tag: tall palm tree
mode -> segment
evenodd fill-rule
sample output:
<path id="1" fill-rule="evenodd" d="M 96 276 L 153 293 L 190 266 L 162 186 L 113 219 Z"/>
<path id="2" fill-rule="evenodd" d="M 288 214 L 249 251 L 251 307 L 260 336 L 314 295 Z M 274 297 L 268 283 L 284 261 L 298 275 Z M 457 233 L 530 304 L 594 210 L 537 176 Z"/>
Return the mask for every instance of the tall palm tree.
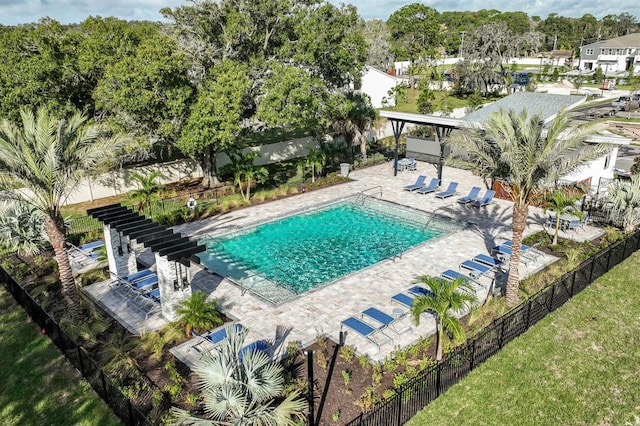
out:
<path id="1" fill-rule="evenodd" d="M 464 340 L 464 331 L 459 320 L 455 315 L 462 313 L 464 309 L 472 309 L 477 305 L 478 300 L 468 281 L 460 278 L 450 281 L 435 277 L 427 276 L 418 277 L 422 283 L 428 286 L 433 295 L 417 296 L 413 302 L 411 311 L 415 325 L 419 325 L 422 313 L 429 311 L 435 314 L 436 324 L 437 346 L 436 359 L 441 361 L 443 354 L 443 340 L 445 331 L 457 341 Z"/>
<path id="2" fill-rule="evenodd" d="M 367 135 L 377 117 L 375 108 L 372 107 L 370 97 L 363 93 L 357 93 L 349 92 L 340 103 L 340 107 L 336 109 L 334 120 L 332 124 L 333 129 L 339 134 L 344 136 L 350 149 L 354 146 L 354 142 L 360 144 L 361 156 L 363 162 L 367 162 L 367 150 L 366 145 L 367 139 Z"/>
<path id="3" fill-rule="evenodd" d="M 284 388 L 284 376 L 282 367 L 275 363 L 271 363 L 268 355 L 258 351 L 249 351 L 239 361 L 239 354 L 245 343 L 246 330 L 239 331 L 232 325 L 226 325 L 227 337 L 214 354 L 205 354 L 199 362 L 195 364 L 192 370 L 198 377 L 199 386 L 203 397 L 208 420 L 193 417 L 185 410 L 173 408 L 170 424 L 179 425 L 295 425 L 297 420 L 302 421 L 307 404 L 298 397 L 298 392 L 293 392 L 278 404 L 274 400 L 281 396 Z"/>
<path id="4" fill-rule="evenodd" d="M 566 111 L 561 111 L 551 125 L 546 129 L 544 120 L 540 114 L 529 116 L 525 109 L 518 114 L 512 110 L 506 112 L 502 110 L 493 114 L 485 125 L 453 134 L 447 142 L 454 148 L 454 157 L 448 162 L 452 165 L 472 170 L 486 179 L 503 178 L 509 183 L 505 187 L 506 194 L 513 203 L 512 236 L 512 253 L 510 257 L 506 296 L 507 305 L 511 307 L 517 305 L 520 279 L 519 274 L 519 266 L 523 236 L 530 203 L 547 189 L 554 186 L 559 179 L 576 171 L 588 162 L 604 155 L 611 150 L 611 146 L 603 144 L 588 144 L 584 141 L 596 132 L 597 128 L 590 125 L 570 128 Z"/>
<path id="5" fill-rule="evenodd" d="M 164 189 L 165 186 L 156 181 L 156 179 L 164 176 L 161 172 L 156 170 L 145 176 L 139 173 L 135 172 L 131 175 L 131 179 L 136 181 L 140 184 L 140 188 L 129 192 L 128 197 L 130 199 L 138 204 L 138 211 L 143 212 L 146 208 L 150 207 L 152 203 L 160 200 L 161 198 L 159 193 Z"/>
<path id="6" fill-rule="evenodd" d="M 565 212 L 569 212 L 583 220 L 583 213 L 579 209 L 575 207 L 575 203 L 583 196 L 579 193 L 571 192 L 566 188 L 559 188 L 552 192 L 545 198 L 546 204 L 545 209 L 545 213 L 548 211 L 554 211 L 556 218 L 554 228 L 553 245 L 558 244 L 558 235 L 562 220 L 561 217 Z"/>
<path id="7" fill-rule="evenodd" d="M 623 220 L 623 225 L 626 231 L 631 231 L 640 225 L 640 175 L 633 175 L 630 182 L 626 181 L 618 180 L 612 183 L 607 189 L 606 201 L 612 204 L 613 210 L 622 216 Z"/>
<path id="8" fill-rule="evenodd" d="M 81 314 L 81 305 L 77 289 L 73 278 L 66 247 L 66 229 L 61 207 L 78 187 L 85 172 L 93 169 L 117 151 L 124 141 L 121 137 L 105 138 L 106 128 L 99 124 L 88 124 L 86 117 L 78 113 L 67 119 L 58 119 L 51 116 L 45 108 L 39 108 L 36 114 L 25 108 L 20 111 L 22 128 L 4 119 L 0 124 L 0 198 L 7 199 L 30 206 L 42 212 L 45 218 L 45 228 L 58 263 L 63 296 L 68 306 L 68 312 L 72 318 L 79 318 Z"/>

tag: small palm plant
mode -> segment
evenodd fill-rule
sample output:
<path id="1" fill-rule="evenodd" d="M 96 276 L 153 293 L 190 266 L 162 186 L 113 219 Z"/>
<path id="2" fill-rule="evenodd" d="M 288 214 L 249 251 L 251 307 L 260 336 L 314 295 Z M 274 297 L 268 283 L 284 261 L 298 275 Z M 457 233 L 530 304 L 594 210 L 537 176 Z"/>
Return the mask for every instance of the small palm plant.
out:
<path id="1" fill-rule="evenodd" d="M 245 343 L 246 331 L 238 331 L 233 325 L 227 325 L 226 332 L 228 337 L 213 354 L 205 354 L 192 370 L 198 377 L 198 382 L 203 398 L 208 419 L 195 418 L 185 410 L 173 408 L 169 424 L 178 425 L 295 425 L 303 421 L 307 404 L 299 396 L 298 392 L 289 393 L 281 402 L 276 403 L 276 399 L 282 396 L 284 385 L 284 373 L 281 366 L 271 362 L 267 354 L 257 351 L 247 352 L 239 361 L 239 354 Z"/>
<path id="2" fill-rule="evenodd" d="M 612 183 L 607 189 L 606 201 L 611 203 L 614 211 L 622 215 L 625 231 L 632 231 L 640 225 L 640 175 L 633 175 L 630 182 L 626 181 L 618 180 Z"/>
<path id="3" fill-rule="evenodd" d="M 199 332 L 210 330 L 222 324 L 220 314 L 217 309 L 217 300 L 207 301 L 205 292 L 195 292 L 188 298 L 183 301 L 177 306 L 176 311 L 178 316 L 177 324 L 184 328 L 187 336 L 190 336 L 192 330 Z"/>
<path id="4" fill-rule="evenodd" d="M 131 179 L 136 181 L 140 184 L 140 188 L 135 190 L 130 191 L 128 195 L 129 199 L 138 204 L 138 211 L 143 212 L 154 202 L 160 201 L 161 199 L 160 193 L 164 188 L 164 186 L 155 180 L 164 176 L 158 171 L 154 171 L 146 176 L 136 172 L 131 175 Z"/>
<path id="5" fill-rule="evenodd" d="M 545 198 L 546 204 L 545 209 L 545 213 L 548 211 L 554 211 L 556 218 L 552 245 L 556 245 L 558 242 L 558 235 L 561 223 L 561 217 L 563 213 L 569 212 L 576 216 L 581 220 L 585 217 L 580 209 L 576 208 L 575 203 L 583 196 L 580 194 L 571 192 L 565 188 L 558 188 L 557 190 L 551 193 Z"/>
<path id="6" fill-rule="evenodd" d="M 323 168 L 326 162 L 326 154 L 321 150 L 316 150 L 312 148 L 308 148 L 308 154 L 305 158 L 305 166 L 310 168 L 311 170 L 312 183 L 315 182 L 316 176 L 320 175 Z"/>
<path id="7" fill-rule="evenodd" d="M 411 311 L 415 325 L 419 325 L 422 312 L 431 311 L 435 316 L 436 322 L 437 344 L 436 359 L 441 361 L 443 354 L 443 340 L 445 331 L 457 341 L 464 340 L 464 331 L 459 320 L 455 315 L 460 314 L 465 308 L 472 309 L 477 305 L 478 300 L 468 280 L 459 278 L 451 281 L 429 276 L 422 276 L 418 279 L 431 289 L 432 295 L 417 296 L 412 305 Z"/>
<path id="8" fill-rule="evenodd" d="M 256 165 L 254 163 L 254 159 L 259 156 L 259 152 L 251 151 L 244 153 L 238 151 L 236 152 L 229 152 L 228 155 L 231 162 L 225 167 L 231 170 L 231 171 L 234 176 L 234 184 L 238 185 L 244 199 L 249 201 L 250 197 L 251 186 L 254 181 L 260 182 L 264 182 L 268 175 L 268 171 L 265 167 Z"/>
<path id="9" fill-rule="evenodd" d="M 45 246 L 48 242 L 48 238 L 45 227 L 45 215 L 35 207 L 27 204 L 13 202 L 9 201 L 4 209 L 0 209 L 0 243 L 5 247 L 21 255 L 35 255 L 42 252 Z"/>

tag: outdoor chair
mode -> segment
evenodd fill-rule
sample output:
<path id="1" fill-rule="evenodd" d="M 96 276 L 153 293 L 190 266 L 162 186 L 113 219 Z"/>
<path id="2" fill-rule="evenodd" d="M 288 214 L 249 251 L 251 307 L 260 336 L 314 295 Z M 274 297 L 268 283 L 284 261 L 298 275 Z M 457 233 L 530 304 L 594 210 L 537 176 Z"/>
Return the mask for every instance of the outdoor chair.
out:
<path id="1" fill-rule="evenodd" d="M 411 171 L 416 171 L 417 169 L 417 163 L 414 158 L 410 158 L 408 159 L 412 162 L 406 166 L 406 170 Z"/>
<path id="2" fill-rule="evenodd" d="M 238 356 L 238 360 L 242 363 L 244 358 L 248 355 L 252 353 L 262 352 L 263 353 L 268 354 L 269 350 L 270 350 L 270 346 L 268 342 L 264 340 L 259 340 L 249 344 L 245 346 L 239 351 Z"/>
<path id="3" fill-rule="evenodd" d="M 422 194 L 426 194 L 430 193 L 435 192 L 438 187 L 440 183 L 440 179 L 436 178 L 432 178 L 431 182 L 426 186 L 424 186 L 416 191 L 417 193 Z"/>
<path id="4" fill-rule="evenodd" d="M 455 195 L 458 184 L 457 182 L 450 182 L 449 186 L 448 187 L 445 191 L 441 192 L 435 194 L 435 197 L 443 199 L 450 197 L 454 195 Z"/>
<path id="5" fill-rule="evenodd" d="M 467 196 L 459 198 L 457 201 L 462 204 L 467 204 L 472 202 L 476 200 L 482 188 L 478 187 L 472 187 L 472 188 Z"/>
<path id="6" fill-rule="evenodd" d="M 413 295 L 418 296 L 428 296 L 432 297 L 434 296 L 433 292 L 429 289 L 425 287 L 416 285 L 408 289 L 408 292 Z"/>
<path id="7" fill-rule="evenodd" d="M 418 189 L 422 187 L 423 186 L 426 179 L 426 176 L 422 175 L 420 175 L 414 184 L 404 186 L 404 190 L 409 191 L 413 191 Z"/>
<path id="8" fill-rule="evenodd" d="M 491 204 L 495 195 L 495 191 L 493 190 L 487 190 L 483 198 L 482 199 L 471 202 L 471 205 L 479 208 Z"/>
<path id="9" fill-rule="evenodd" d="M 191 333 L 197 340 L 197 342 L 189 347 L 189 350 L 193 349 L 201 355 L 205 354 L 201 348 L 203 344 L 208 343 L 210 347 L 206 347 L 209 352 L 213 349 L 218 349 L 220 345 L 228 338 L 227 326 L 233 326 L 237 332 L 243 331 L 243 327 L 238 323 L 234 324 L 226 324 L 212 331 L 202 334 L 197 333 L 192 330 Z"/>
<path id="10" fill-rule="evenodd" d="M 392 301 L 410 309 L 412 306 L 414 299 L 414 297 L 407 295 L 403 293 L 399 293 L 391 297 Z"/>
<path id="11" fill-rule="evenodd" d="M 501 268 L 503 264 L 501 260 L 491 256 L 484 254 L 480 253 L 472 258 L 474 262 L 488 266 L 491 268 Z"/>
<path id="12" fill-rule="evenodd" d="M 349 317 L 341 322 L 342 325 L 350 329 L 366 339 L 380 349 L 380 346 L 388 342 L 393 343 L 393 339 L 382 331 L 383 327 L 375 328 L 368 324 L 354 317 Z M 382 338 L 382 342 L 377 341 Z"/>
<path id="13" fill-rule="evenodd" d="M 374 307 L 372 307 L 367 309 L 362 312 L 362 316 L 369 318 L 374 321 L 378 323 L 382 326 L 389 329 L 398 335 L 410 330 L 410 326 L 402 330 L 397 328 L 397 324 L 400 318 L 395 318 L 388 314 Z"/>
<path id="14" fill-rule="evenodd" d="M 483 275 L 488 273 L 488 272 L 492 271 L 492 268 L 486 265 L 476 262 L 472 260 L 467 260 L 459 264 L 459 270 L 465 270 L 469 272 L 470 276 L 475 278 Z"/>

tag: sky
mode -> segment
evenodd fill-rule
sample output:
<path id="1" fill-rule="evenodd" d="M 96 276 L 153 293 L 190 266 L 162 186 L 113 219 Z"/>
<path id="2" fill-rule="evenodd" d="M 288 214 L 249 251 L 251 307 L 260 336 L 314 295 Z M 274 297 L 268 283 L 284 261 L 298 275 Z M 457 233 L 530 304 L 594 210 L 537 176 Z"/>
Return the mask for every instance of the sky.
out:
<path id="1" fill-rule="evenodd" d="M 39 21 L 41 18 L 48 17 L 65 24 L 83 22 L 88 16 L 115 17 L 127 20 L 163 21 L 163 17 L 159 12 L 161 8 L 168 7 L 174 8 L 179 6 L 193 4 L 187 0 L 0 0 L 0 25 L 15 25 Z M 566 17 L 579 17 L 589 13 L 600 19 L 607 14 L 615 15 L 627 12 L 640 20 L 640 13 L 638 7 L 638 0 L 618 0 L 612 3 L 608 0 L 455 0 L 428 0 L 421 3 L 440 11 L 474 11 L 482 9 L 495 9 L 502 12 L 513 11 L 524 11 L 530 16 L 539 16 L 544 20 L 551 12 Z M 357 7 L 360 16 L 366 19 L 375 18 L 385 20 L 395 11 L 403 6 L 415 2 L 411 0 L 329 0 L 333 4 L 350 3 Z"/>

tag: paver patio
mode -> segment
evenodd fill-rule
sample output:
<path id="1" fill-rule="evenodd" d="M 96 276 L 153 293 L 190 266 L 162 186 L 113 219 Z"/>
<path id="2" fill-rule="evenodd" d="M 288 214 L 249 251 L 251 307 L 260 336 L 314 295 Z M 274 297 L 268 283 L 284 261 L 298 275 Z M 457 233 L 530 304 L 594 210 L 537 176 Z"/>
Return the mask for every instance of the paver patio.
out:
<path id="1" fill-rule="evenodd" d="M 279 358 L 289 342 L 295 342 L 304 347 L 313 342 L 318 335 L 324 334 L 337 341 L 343 320 L 373 306 L 390 314 L 398 305 L 392 304 L 391 296 L 399 292 L 405 292 L 420 275 L 438 275 L 447 268 L 457 270 L 460 263 L 479 253 L 488 253 L 493 246 L 511 237 L 512 202 L 497 199 L 490 205 L 480 209 L 462 206 L 456 201 L 459 196 L 467 195 L 472 186 L 485 186 L 480 178 L 466 171 L 445 167 L 442 185 L 443 190 L 451 180 L 458 182 L 458 195 L 442 200 L 431 195 L 421 195 L 404 191 L 403 186 L 414 183 L 418 175 L 436 176 L 436 169 L 431 165 L 420 163 L 416 172 L 401 172 L 395 178 L 389 163 L 351 172 L 352 182 L 234 211 L 220 216 L 175 227 L 175 231 L 194 238 L 219 235 L 234 228 L 280 216 L 296 210 L 322 204 L 364 191 L 373 196 L 422 210 L 439 214 L 470 225 L 466 229 L 421 245 L 404 253 L 400 259 L 383 261 L 277 306 L 268 303 L 248 292 L 243 295 L 237 285 L 196 265 L 192 266 L 194 274 L 192 285 L 193 291 L 202 290 L 207 292 L 210 299 L 216 299 L 222 312 L 248 329 L 247 342 L 264 339 L 274 343 L 272 355 Z M 379 349 L 367 340 L 352 332 L 347 333 L 346 343 L 355 346 L 359 353 L 365 353 L 375 360 L 385 359 L 394 348 L 406 346 L 435 331 L 434 320 L 423 321 L 419 326 L 413 325 L 408 315 L 400 321 L 411 330 L 393 338 L 393 344 L 385 344 Z M 189 341 L 171 351 L 190 366 L 199 356 L 198 352 L 188 350 L 196 341 Z M 541 209 L 531 207 L 526 234 L 540 230 L 545 216 Z M 544 254 L 535 262 L 521 266 L 520 273 L 522 278 L 556 259 Z M 114 303 L 121 306 L 101 283 L 88 291 L 97 295 L 104 307 Z M 602 233 L 601 229 L 589 226 L 582 230 L 561 235 L 580 240 L 591 239 Z M 124 312 L 119 316 L 137 324 L 128 326 L 130 330 L 150 329 L 144 321 L 135 321 L 134 314 Z M 488 290 L 486 285 L 479 295 L 484 300 Z M 151 318 L 156 329 L 159 325 L 158 319 Z"/>

